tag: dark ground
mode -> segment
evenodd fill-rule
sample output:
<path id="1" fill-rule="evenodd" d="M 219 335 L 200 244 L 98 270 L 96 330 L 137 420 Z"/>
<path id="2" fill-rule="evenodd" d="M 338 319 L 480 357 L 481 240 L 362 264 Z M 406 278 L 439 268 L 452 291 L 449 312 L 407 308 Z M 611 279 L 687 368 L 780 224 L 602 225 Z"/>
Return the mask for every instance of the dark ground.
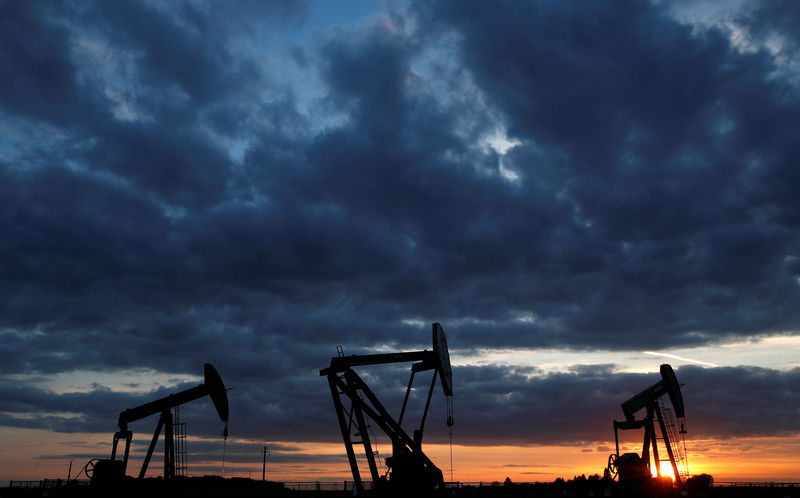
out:
<path id="1" fill-rule="evenodd" d="M 179 478 L 166 482 L 160 479 L 126 480 L 116 486 L 65 485 L 51 482 L 48 487 L 10 487 L 0 488 L 0 498 L 58 497 L 69 498 L 157 498 L 161 497 L 180 498 L 311 498 L 341 498 L 353 496 L 352 489 L 345 491 L 340 488 L 335 491 L 330 489 L 294 490 L 286 488 L 282 483 L 234 478 L 203 477 L 199 478 Z M 715 498 L 800 498 L 800 485 L 784 486 L 720 486 L 701 489 L 678 489 L 658 484 L 655 480 L 642 486 L 626 488 L 615 482 L 596 480 L 592 481 L 559 481 L 551 483 L 509 484 L 494 486 L 463 486 L 429 493 L 396 491 L 379 493 L 367 491 L 361 496 L 380 498 L 496 498 L 540 498 L 615 497 L 674 498 L 690 497 Z"/>

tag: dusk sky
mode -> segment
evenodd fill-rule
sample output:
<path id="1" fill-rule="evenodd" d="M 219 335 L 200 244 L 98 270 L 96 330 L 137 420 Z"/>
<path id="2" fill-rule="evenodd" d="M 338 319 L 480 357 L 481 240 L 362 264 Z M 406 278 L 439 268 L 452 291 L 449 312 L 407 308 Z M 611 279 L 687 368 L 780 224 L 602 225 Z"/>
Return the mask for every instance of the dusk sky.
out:
<path id="1" fill-rule="evenodd" d="M 453 478 L 463 481 L 543 481 L 602 472 L 614 445 L 613 419 L 623 419 L 620 403 L 659 380 L 659 364 L 670 362 L 683 386 L 690 470 L 724 480 L 800 480 L 800 28 L 800 2 L 792 0 L 424 1 L 0 1 L 0 383 L 0 480 L 66 477 L 92 458 L 108 458 L 119 411 L 199 384 L 206 361 L 215 365 L 230 392 L 230 434 L 225 451 L 225 476 L 261 476 L 261 448 L 270 446 L 269 477 L 289 481 L 351 478 L 327 383 L 319 374 L 340 346 L 349 354 L 431 349 L 431 322 L 440 322 L 448 334 L 454 380 Z M 181 406 L 181 420 L 187 423 L 190 475 L 221 474 L 222 427 L 208 399 Z M 451 470 L 443 394 L 437 391 L 426 427 L 426 449 L 448 478 Z M 362 370 L 388 407 L 397 414 L 411 365 Z M 130 425 L 135 435 L 132 458 L 140 462 L 156 424 L 156 417 Z M 641 451 L 639 433 L 625 435 L 626 449 Z M 392 451 L 384 437 L 378 448 L 383 458 Z"/>

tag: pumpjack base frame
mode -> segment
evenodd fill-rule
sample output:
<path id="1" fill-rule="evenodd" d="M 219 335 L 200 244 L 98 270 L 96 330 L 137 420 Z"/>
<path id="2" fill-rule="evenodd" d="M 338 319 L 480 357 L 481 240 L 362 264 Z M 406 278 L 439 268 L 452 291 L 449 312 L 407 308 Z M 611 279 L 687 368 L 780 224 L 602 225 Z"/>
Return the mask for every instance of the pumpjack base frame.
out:
<path id="1" fill-rule="evenodd" d="M 657 420 L 669 461 L 672 467 L 677 485 L 681 486 L 681 478 L 679 473 L 666 426 L 660 409 L 656 401 L 647 403 L 646 408 L 647 412 L 645 418 L 641 420 L 636 420 L 614 421 L 614 426 L 616 450 L 616 457 L 620 458 L 618 430 L 632 430 L 645 428 L 642 453 L 641 457 L 648 469 L 651 470 L 651 464 L 650 451 L 652 447 L 653 459 L 655 461 L 657 477 L 661 477 L 660 461 L 662 461 L 659 457 L 655 424 Z"/>
<path id="2" fill-rule="evenodd" d="M 340 357 L 333 358 L 330 367 L 320 371 L 320 375 L 327 377 L 340 429 L 353 476 L 354 484 L 359 493 L 363 492 L 364 486 L 356 455 L 355 445 L 362 444 L 372 481 L 376 487 L 386 486 L 409 491 L 427 491 L 444 485 L 442 472 L 422 450 L 421 445 L 425 421 L 437 377 L 436 359 L 431 351 Z M 394 419 L 365 381 L 356 372 L 351 366 L 373 365 L 408 361 L 417 361 L 412 367 L 411 375 L 399 420 Z M 434 370 L 421 423 L 412 437 L 400 426 L 416 372 Z M 366 419 L 372 420 L 386 435 L 391 441 L 393 450 L 392 457 L 387 458 L 387 465 L 391 470 L 391 480 L 379 474 Z M 345 409 L 344 397 L 350 400 L 350 410 Z M 355 434 L 361 440 L 353 440 L 353 424 L 356 430 Z"/>

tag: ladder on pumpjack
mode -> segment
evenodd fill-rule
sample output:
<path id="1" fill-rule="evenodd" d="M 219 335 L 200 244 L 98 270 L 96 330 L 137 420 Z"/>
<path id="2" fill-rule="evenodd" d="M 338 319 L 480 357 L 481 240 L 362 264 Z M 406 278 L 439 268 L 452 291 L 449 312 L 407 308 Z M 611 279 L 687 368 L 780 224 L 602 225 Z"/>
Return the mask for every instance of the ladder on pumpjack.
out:
<path id="1" fill-rule="evenodd" d="M 187 455 L 186 442 L 187 438 L 186 427 L 186 422 L 180 422 L 180 406 L 176 406 L 174 409 L 173 420 L 173 430 L 175 449 L 175 476 L 186 476 L 188 467 L 187 462 Z"/>
<path id="2" fill-rule="evenodd" d="M 671 444 L 680 478 L 683 482 L 689 477 L 688 464 L 688 456 L 685 449 L 685 438 L 686 430 L 682 423 L 677 435 L 675 429 L 677 425 L 672 409 L 665 404 L 663 398 L 658 400 L 664 419 L 667 436 L 659 438 L 666 444 Z M 680 439 L 676 436 L 680 435 Z"/>

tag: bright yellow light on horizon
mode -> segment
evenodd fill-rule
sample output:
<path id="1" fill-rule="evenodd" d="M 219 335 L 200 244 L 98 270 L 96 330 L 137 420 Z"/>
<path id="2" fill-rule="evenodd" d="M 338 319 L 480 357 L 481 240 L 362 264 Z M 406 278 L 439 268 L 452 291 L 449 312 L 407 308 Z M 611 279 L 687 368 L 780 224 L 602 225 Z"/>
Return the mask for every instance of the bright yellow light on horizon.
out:
<path id="1" fill-rule="evenodd" d="M 675 475 L 670 461 L 669 460 L 665 461 L 660 461 L 659 465 L 662 476 L 668 477 L 675 481 Z M 652 467 L 651 470 L 653 477 L 657 477 L 657 472 L 655 467 Z"/>

